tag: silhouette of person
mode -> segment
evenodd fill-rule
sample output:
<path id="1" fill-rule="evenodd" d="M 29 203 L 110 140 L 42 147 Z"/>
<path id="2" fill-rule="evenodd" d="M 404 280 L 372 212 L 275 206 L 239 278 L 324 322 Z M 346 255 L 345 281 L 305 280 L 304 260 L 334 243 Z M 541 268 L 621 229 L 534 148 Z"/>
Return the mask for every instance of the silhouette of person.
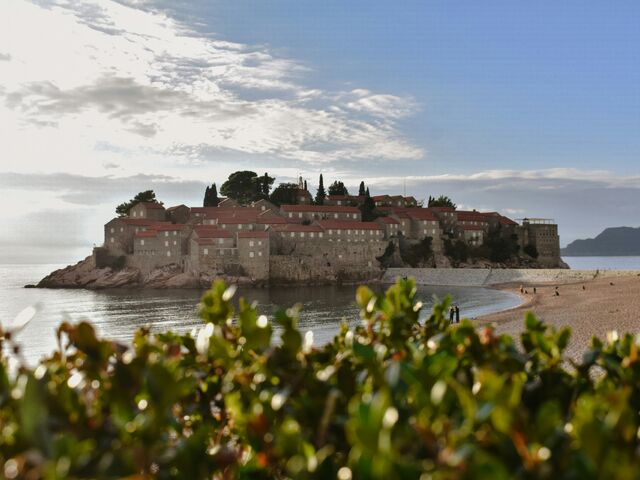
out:
<path id="1" fill-rule="evenodd" d="M 456 322 L 454 323 L 459 323 L 460 321 L 460 310 L 457 304 L 455 307 L 455 316 Z"/>
<path id="2" fill-rule="evenodd" d="M 451 306 L 449 312 L 450 323 L 454 323 L 454 320 L 455 310 L 453 306 Z"/>

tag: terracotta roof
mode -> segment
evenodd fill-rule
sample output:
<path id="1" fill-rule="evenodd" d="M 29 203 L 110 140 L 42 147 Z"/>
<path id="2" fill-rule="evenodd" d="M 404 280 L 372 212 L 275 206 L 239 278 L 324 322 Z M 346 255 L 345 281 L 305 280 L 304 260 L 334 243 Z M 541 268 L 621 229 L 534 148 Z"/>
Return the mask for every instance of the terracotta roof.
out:
<path id="1" fill-rule="evenodd" d="M 175 210 L 179 208 L 185 208 L 189 209 L 190 208 L 183 204 L 180 205 L 174 206 L 173 206 L 166 209 L 167 211 L 171 211 Z"/>
<path id="2" fill-rule="evenodd" d="M 465 225 L 461 226 L 461 228 L 466 231 L 484 231 L 484 229 L 482 226 L 472 225 Z"/>
<path id="3" fill-rule="evenodd" d="M 357 207 L 345 206 L 338 206 L 316 205 L 282 205 L 281 209 L 286 212 L 320 212 L 329 213 L 327 212 L 336 213 L 360 213 L 360 211 Z"/>
<path id="4" fill-rule="evenodd" d="M 457 221 L 477 221 L 487 223 L 488 219 L 486 215 L 480 212 L 472 211 L 457 211 Z"/>
<path id="5" fill-rule="evenodd" d="M 269 236 L 268 232 L 264 231 L 251 231 L 247 232 L 238 232 L 237 234 L 238 238 L 268 238 Z"/>
<path id="6" fill-rule="evenodd" d="M 233 237 L 232 233 L 226 230 L 220 229 L 214 226 L 194 226 L 194 232 L 198 238 L 231 238 Z"/>
<path id="7" fill-rule="evenodd" d="M 431 210 L 439 212 L 455 212 L 456 210 L 455 208 L 451 207 L 429 207 Z"/>
<path id="8" fill-rule="evenodd" d="M 138 202 L 134 207 L 138 205 L 143 205 L 145 208 L 150 209 L 165 209 L 164 206 L 157 202 Z"/>
<path id="9" fill-rule="evenodd" d="M 258 217 L 257 222 L 257 223 L 262 224 L 270 225 L 281 224 L 286 224 L 288 223 L 286 219 L 277 215 L 273 214 L 269 214 L 271 215 L 262 215 Z"/>
<path id="10" fill-rule="evenodd" d="M 417 202 L 417 200 L 412 196 L 408 196 L 410 197 L 405 197 L 405 201 Z"/>
<path id="11" fill-rule="evenodd" d="M 279 232 L 323 232 L 323 230 L 318 224 L 306 225 L 289 223 L 285 225 L 277 225 L 273 226 L 273 230 Z"/>
<path id="12" fill-rule="evenodd" d="M 371 198 L 375 201 L 378 201 L 388 199 L 390 199 L 389 195 L 376 195 L 378 196 L 374 196 Z"/>
<path id="13" fill-rule="evenodd" d="M 382 230 L 381 224 L 374 222 L 343 221 L 337 220 L 320 220 L 316 222 L 316 223 L 325 230 L 329 229 L 344 230 L 350 229 L 355 230 Z"/>
<path id="14" fill-rule="evenodd" d="M 327 199 L 332 200 L 349 200 L 358 198 L 351 195 L 329 195 L 328 194 Z"/>
<path id="15" fill-rule="evenodd" d="M 144 237 L 142 238 L 151 237 L 156 237 L 157 235 L 157 231 L 155 230 L 148 230 L 144 231 L 141 231 L 136 233 L 135 236 L 137 238 Z"/>

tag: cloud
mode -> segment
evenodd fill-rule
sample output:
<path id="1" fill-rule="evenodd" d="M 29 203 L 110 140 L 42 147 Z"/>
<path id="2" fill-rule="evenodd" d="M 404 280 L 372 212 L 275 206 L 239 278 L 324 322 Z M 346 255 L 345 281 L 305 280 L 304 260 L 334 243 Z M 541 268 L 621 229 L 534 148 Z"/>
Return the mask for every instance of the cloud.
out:
<path id="1" fill-rule="evenodd" d="M 142 2 L 57 1 L 40 5 L 17 1 L 0 4 L 0 16 L 15 19 L 0 34 L 0 44 L 9 45 L 11 62 L 0 62 L 0 118 L 13 128 L 16 145 L 7 147 L 21 154 L 20 165 L 37 169 L 38 157 L 28 158 L 16 142 L 28 136 L 38 142 L 53 142 L 77 133 L 75 157 L 71 151 L 65 160 L 67 168 L 81 173 L 92 160 L 85 155 L 100 144 L 133 157 L 158 156 L 163 164 L 215 162 L 222 151 L 263 156 L 310 165 L 375 159 L 383 161 L 423 159 L 424 151 L 401 133 L 395 121 L 413 113 L 417 108 L 412 99 L 361 89 L 338 93 L 304 86 L 311 69 L 295 60 L 276 56 L 268 48 L 220 40 L 201 33 Z M 107 163 L 123 163 L 103 150 L 97 166 Z M 42 31 L 49 32 L 48 41 L 35 47 L 32 38 Z M 62 141 L 51 150 L 65 150 Z M 127 172 L 133 173 L 135 167 L 126 165 Z"/>
<path id="2" fill-rule="evenodd" d="M 0 61 L 10 61 L 11 59 L 11 55 L 0 52 Z"/>

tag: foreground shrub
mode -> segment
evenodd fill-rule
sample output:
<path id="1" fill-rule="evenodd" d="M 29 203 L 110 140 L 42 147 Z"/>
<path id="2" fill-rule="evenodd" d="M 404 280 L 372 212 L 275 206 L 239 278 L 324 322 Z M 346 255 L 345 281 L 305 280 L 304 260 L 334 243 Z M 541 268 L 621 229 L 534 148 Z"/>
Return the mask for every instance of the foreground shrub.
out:
<path id="1" fill-rule="evenodd" d="M 130 347 L 97 338 L 90 323 L 59 326 L 60 349 L 33 369 L 22 367 L 10 375 L 5 357 L 0 363 L 0 465 L 6 478 L 175 478 L 254 479 L 267 478 L 378 479 L 637 478 L 640 470 L 639 444 L 640 370 L 637 339 L 629 335 L 603 343 L 595 338 L 580 364 L 562 356 L 569 339 L 569 330 L 555 331 L 528 315 L 520 347 L 508 336 L 495 336 L 490 327 L 477 329 L 469 320 L 451 327 L 443 315 L 448 303 L 436 306 L 426 322 L 419 322 L 420 304 L 415 302 L 414 281 L 400 281 L 381 296 L 362 286 L 356 293 L 363 324 L 350 331 L 345 324 L 331 343 L 314 349 L 309 334 L 303 335 L 296 329 L 297 307 L 276 313 L 272 324 L 242 299 L 236 312 L 230 302 L 234 289 L 217 282 L 203 297 L 200 311 L 205 326 L 191 335 L 137 333 Z"/>

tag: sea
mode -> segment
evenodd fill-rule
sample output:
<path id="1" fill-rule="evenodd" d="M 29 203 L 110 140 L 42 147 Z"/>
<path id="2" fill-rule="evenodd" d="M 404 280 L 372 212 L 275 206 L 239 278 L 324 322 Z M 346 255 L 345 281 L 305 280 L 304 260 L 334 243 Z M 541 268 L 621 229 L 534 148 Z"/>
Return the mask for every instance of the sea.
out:
<path id="1" fill-rule="evenodd" d="M 5 328 L 10 327 L 23 309 L 34 307 L 36 312 L 32 319 L 16 336 L 26 362 L 32 365 L 56 348 L 56 329 L 62 321 L 76 322 L 87 320 L 93 324 L 101 336 L 124 343 L 130 340 L 137 329 L 145 326 L 156 332 L 171 331 L 184 333 L 202 325 L 198 315 L 198 306 L 203 290 L 183 290 L 115 289 L 94 291 L 78 289 L 25 289 L 23 285 L 36 283 L 47 274 L 66 265 L 46 264 L 31 265 L 0 265 L 0 321 Z M 240 287 L 235 298 L 243 297 L 255 302 L 260 313 L 270 316 L 279 308 L 287 308 L 297 303 L 302 305 L 298 325 L 302 332 L 313 331 L 316 346 L 330 341 L 338 331 L 341 322 L 346 321 L 352 326 L 359 322 L 359 310 L 355 302 L 355 286 L 291 286 L 266 288 Z M 510 293 L 491 289 L 463 287 L 429 287 L 418 287 L 417 297 L 424 303 L 423 316 L 427 318 L 433 304 L 449 295 L 459 305 L 462 317 L 471 318 L 515 307 L 520 303 L 519 297 Z"/>
<path id="2" fill-rule="evenodd" d="M 602 269 L 625 270 L 640 270 L 640 256 L 582 256 L 572 257 L 566 256 L 562 259 L 569 265 L 571 269 L 590 270 Z"/>

